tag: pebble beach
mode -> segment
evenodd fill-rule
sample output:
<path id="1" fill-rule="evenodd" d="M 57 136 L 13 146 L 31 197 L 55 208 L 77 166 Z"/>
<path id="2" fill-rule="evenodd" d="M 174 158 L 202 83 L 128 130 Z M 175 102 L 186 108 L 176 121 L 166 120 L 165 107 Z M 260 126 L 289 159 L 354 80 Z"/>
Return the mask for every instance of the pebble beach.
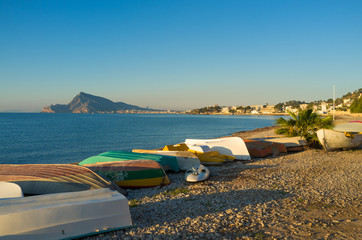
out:
<path id="1" fill-rule="evenodd" d="M 235 161 L 219 166 L 208 166 L 211 173 L 210 177 L 206 181 L 197 183 L 189 183 L 184 180 L 184 173 L 167 173 L 172 183 L 166 186 L 154 188 L 133 190 L 127 190 L 131 214 L 134 227 L 128 229 L 110 232 L 90 237 L 82 238 L 88 240 L 103 239 L 126 239 L 130 240 L 151 239 L 331 239 L 362 239 L 362 210 L 361 205 L 362 181 L 362 148 L 356 150 L 325 152 L 319 149 L 310 149 L 300 152 L 282 154 L 278 156 L 254 159 L 250 161 Z M 246 132 L 242 132 L 233 134 L 245 137 L 256 137 L 267 136 L 275 131 L 273 127 Z"/>

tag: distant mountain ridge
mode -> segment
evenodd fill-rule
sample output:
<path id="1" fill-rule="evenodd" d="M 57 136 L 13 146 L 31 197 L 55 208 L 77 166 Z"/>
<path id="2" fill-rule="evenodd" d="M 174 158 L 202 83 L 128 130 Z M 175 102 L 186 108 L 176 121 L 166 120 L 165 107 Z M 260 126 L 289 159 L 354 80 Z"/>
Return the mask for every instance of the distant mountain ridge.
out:
<path id="1" fill-rule="evenodd" d="M 44 107 L 41 112 L 46 113 L 106 113 L 123 112 L 128 110 L 141 111 L 159 111 L 152 109 L 144 108 L 133 105 L 127 104 L 123 102 L 114 102 L 108 99 L 102 97 L 96 96 L 82 92 L 75 96 L 72 101 L 68 104 L 57 104 L 49 106 Z"/>

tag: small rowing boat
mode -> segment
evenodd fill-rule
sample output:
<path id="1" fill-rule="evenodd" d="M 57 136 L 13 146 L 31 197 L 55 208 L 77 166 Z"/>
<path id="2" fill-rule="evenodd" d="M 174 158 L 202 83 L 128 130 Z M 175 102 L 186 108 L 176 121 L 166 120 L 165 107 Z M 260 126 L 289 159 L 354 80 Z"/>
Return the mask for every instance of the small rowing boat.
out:
<path id="1" fill-rule="evenodd" d="M 218 165 L 222 164 L 226 162 L 235 160 L 235 157 L 233 156 L 221 154 L 217 151 L 213 151 L 207 146 L 194 146 L 191 150 L 185 143 L 181 143 L 179 144 L 171 145 L 167 145 L 163 148 L 163 152 L 176 151 L 180 154 L 184 153 L 185 154 L 191 154 L 195 156 L 199 159 L 200 163 L 206 165 Z"/>
<path id="2" fill-rule="evenodd" d="M 278 143 L 272 142 L 268 142 L 260 140 L 244 139 L 244 141 L 246 145 L 251 157 L 260 158 L 265 157 L 271 155 L 276 156 L 280 154 L 278 153 L 286 153 L 287 151 L 285 145 Z"/>
<path id="3" fill-rule="evenodd" d="M 210 173 L 209 169 L 206 167 L 200 164 L 198 164 L 194 166 L 187 171 L 186 170 L 185 177 L 186 181 L 191 182 L 198 182 L 206 180 L 209 177 Z"/>
<path id="4" fill-rule="evenodd" d="M 225 137 L 227 138 L 211 139 L 186 139 L 185 144 L 192 150 L 205 152 L 210 151 L 216 151 L 223 155 L 229 155 L 234 157 L 238 160 L 251 160 L 250 155 L 244 141 L 238 137 Z"/>
<path id="5" fill-rule="evenodd" d="M 198 164 L 200 164 L 200 161 L 194 153 L 187 151 L 172 151 L 154 150 L 134 149 L 133 148 L 132 152 L 139 153 L 155 154 L 158 155 L 171 156 L 176 157 L 177 162 L 180 170 L 185 171 Z"/>
<path id="6" fill-rule="evenodd" d="M 358 147 L 362 144 L 362 134 L 356 134 L 349 132 L 343 132 L 327 129 L 321 129 L 316 132 L 319 141 L 323 147 L 326 151 L 341 149 L 349 149 L 353 148 Z"/>
<path id="7" fill-rule="evenodd" d="M 176 156 L 160 155 L 133 152 L 121 151 L 110 151 L 99 154 L 98 156 L 110 157 L 116 159 L 118 159 L 118 161 L 131 160 L 151 160 L 156 161 L 162 166 L 165 171 L 170 170 L 177 172 L 180 170 L 178 164 L 178 162 Z M 86 161 L 88 160 L 83 160 Z"/>
<path id="8" fill-rule="evenodd" d="M 282 144 L 286 147 L 287 152 L 294 152 L 303 151 L 305 148 L 307 144 L 305 140 L 300 137 L 265 137 L 267 138 L 263 138 L 253 139 L 256 140 L 261 140 L 266 142 Z"/>
<path id="9" fill-rule="evenodd" d="M 116 158 L 101 156 L 94 156 L 83 161 L 78 164 L 88 168 L 109 180 L 113 181 L 119 186 L 123 188 L 140 188 L 161 186 L 171 184 L 163 168 L 157 161 L 140 159 L 136 160 L 121 160 Z"/>
<path id="10" fill-rule="evenodd" d="M 117 191 L 113 191 L 107 188 L 101 189 L 64 193 L 49 194 L 20 198 L 0 200 L 0 239 L 13 240 L 17 239 L 36 240 L 47 240 L 72 239 L 127 228 L 132 226 L 132 222 L 127 198 Z"/>
<path id="11" fill-rule="evenodd" d="M 11 182 L 20 186 L 25 195 L 33 195 L 55 193 L 80 191 L 111 187 L 111 183 L 106 181 L 101 177 L 89 169 L 81 166 L 69 164 L 2 164 L 0 167 L 0 181 Z"/>

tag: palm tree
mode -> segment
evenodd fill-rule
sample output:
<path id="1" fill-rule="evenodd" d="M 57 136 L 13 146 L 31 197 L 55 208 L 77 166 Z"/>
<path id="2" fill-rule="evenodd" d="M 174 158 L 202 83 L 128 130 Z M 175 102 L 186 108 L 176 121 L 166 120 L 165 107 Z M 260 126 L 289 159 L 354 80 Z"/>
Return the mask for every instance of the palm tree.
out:
<path id="1" fill-rule="evenodd" d="M 308 109 L 299 111 L 297 115 L 295 113 L 288 111 L 288 114 L 292 117 L 289 119 L 279 118 L 276 122 L 277 126 L 278 125 L 282 127 L 274 131 L 278 134 L 281 134 L 289 136 L 299 136 L 306 140 L 309 145 L 314 145 L 319 141 L 315 132 L 319 129 L 324 128 L 331 128 L 333 125 L 333 119 L 329 116 L 323 118 L 316 113 L 314 113 L 312 109 Z"/>

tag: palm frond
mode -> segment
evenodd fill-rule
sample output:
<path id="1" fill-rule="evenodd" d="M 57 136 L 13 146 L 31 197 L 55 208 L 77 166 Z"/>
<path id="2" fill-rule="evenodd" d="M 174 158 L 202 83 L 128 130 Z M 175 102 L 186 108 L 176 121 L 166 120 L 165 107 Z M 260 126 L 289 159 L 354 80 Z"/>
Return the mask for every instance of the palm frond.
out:
<path id="1" fill-rule="evenodd" d="M 314 113 L 312 109 L 309 109 L 300 111 L 296 114 L 288 110 L 289 115 L 293 118 L 286 120 L 288 119 L 281 118 L 277 119 L 276 124 L 281 127 L 274 132 L 285 135 L 290 136 L 300 136 L 306 140 L 310 143 L 317 142 L 317 137 L 315 132 L 319 129 L 324 128 L 329 128 L 333 125 L 332 120 L 330 116 L 323 118 L 316 113 Z"/>

